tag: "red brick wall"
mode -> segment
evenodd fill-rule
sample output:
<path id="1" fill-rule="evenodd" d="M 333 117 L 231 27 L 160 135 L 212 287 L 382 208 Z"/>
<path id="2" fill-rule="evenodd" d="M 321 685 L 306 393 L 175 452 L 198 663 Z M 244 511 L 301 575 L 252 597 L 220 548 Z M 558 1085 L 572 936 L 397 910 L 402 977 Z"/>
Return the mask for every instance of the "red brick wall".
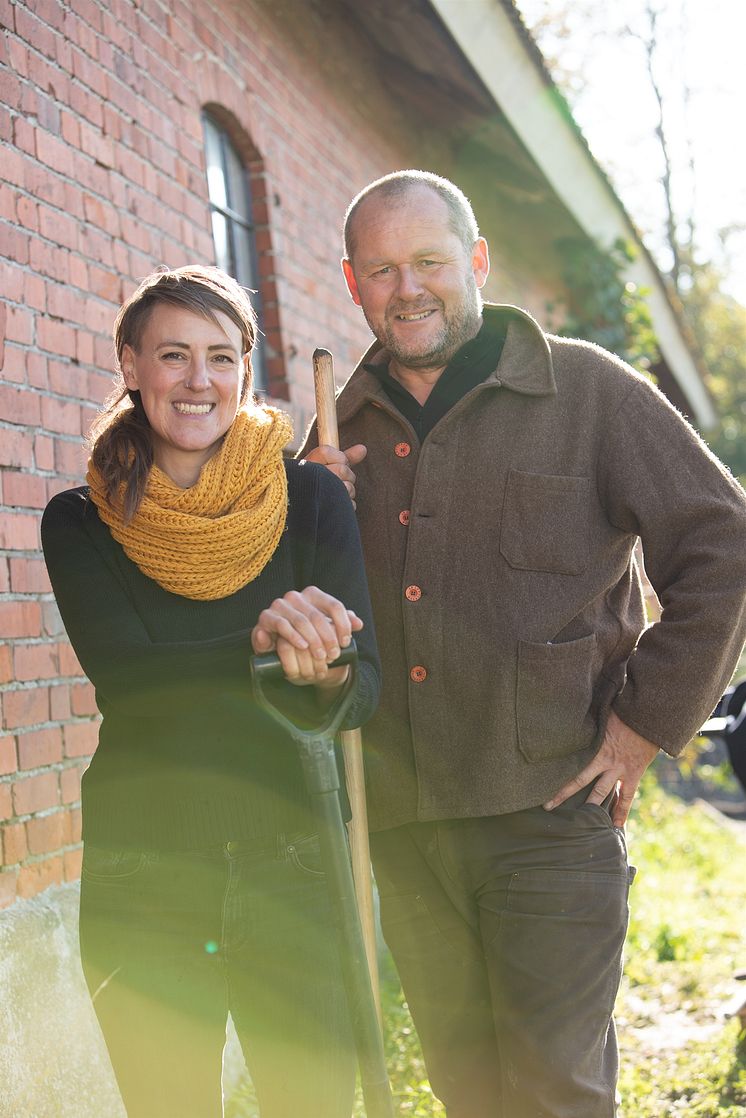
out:
<path id="1" fill-rule="evenodd" d="M 64 635 L 39 550 L 39 516 L 52 493 L 80 482 L 84 469 L 83 435 L 109 388 L 113 364 L 110 328 L 117 306 L 139 279 L 158 265 L 213 260 L 202 146 L 201 109 L 211 105 L 227 125 L 250 167 L 257 197 L 258 241 L 272 376 L 277 394 L 287 396 L 299 429 L 313 410 L 309 357 L 318 344 L 334 350 L 339 374 L 346 373 L 369 338 L 361 316 L 344 293 L 338 264 L 340 218 L 352 194 L 374 176 L 402 166 L 425 165 L 449 173 L 449 155 L 437 134 L 423 137 L 419 122 L 406 117 L 406 103 L 390 95 L 368 46 L 344 21 L 319 21 L 305 0 L 280 4 L 158 0 L 0 0 L 0 250 L 4 304 L 0 317 L 0 745 L 0 907 L 78 874 L 80 859 L 80 776 L 97 741 L 93 694 Z"/>

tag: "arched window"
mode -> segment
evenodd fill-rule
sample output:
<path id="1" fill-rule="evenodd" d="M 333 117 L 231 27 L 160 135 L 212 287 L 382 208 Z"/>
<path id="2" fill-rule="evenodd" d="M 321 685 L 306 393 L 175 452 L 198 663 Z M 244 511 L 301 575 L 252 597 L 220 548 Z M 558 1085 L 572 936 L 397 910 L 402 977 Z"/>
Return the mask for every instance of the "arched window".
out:
<path id="1" fill-rule="evenodd" d="M 266 391 L 268 386 L 266 342 L 264 335 L 264 318 L 249 175 L 226 131 L 207 111 L 202 116 L 204 130 L 208 192 L 217 265 L 230 274 L 243 286 L 251 290 L 252 303 L 257 313 L 260 331 L 253 353 L 254 385 L 256 391 Z"/>

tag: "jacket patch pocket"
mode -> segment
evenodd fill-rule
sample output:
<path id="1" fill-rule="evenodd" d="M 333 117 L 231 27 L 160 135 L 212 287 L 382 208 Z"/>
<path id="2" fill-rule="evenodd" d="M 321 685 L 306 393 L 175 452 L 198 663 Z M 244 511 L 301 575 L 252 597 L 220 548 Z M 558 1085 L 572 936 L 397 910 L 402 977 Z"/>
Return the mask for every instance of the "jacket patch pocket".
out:
<path id="1" fill-rule="evenodd" d="M 500 537 L 500 552 L 512 568 L 574 575 L 581 573 L 587 567 L 589 547 L 589 478 L 583 477 L 532 474 L 511 470 L 507 481 Z"/>
<path id="2" fill-rule="evenodd" d="M 516 706 L 519 749 L 529 762 L 543 761 L 569 755 L 590 745 L 597 731 L 596 721 L 591 712 L 594 674 L 593 670 L 596 641 L 595 634 L 574 641 L 556 644 L 519 641 Z"/>

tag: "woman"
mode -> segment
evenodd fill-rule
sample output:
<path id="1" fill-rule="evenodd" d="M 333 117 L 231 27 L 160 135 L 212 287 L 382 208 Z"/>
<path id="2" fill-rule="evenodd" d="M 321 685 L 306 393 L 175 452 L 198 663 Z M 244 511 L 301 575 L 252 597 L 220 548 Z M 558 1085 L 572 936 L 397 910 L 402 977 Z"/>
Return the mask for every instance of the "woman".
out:
<path id="1" fill-rule="evenodd" d="M 252 403 L 250 354 L 254 341 L 254 312 L 240 287 L 220 270 L 196 266 L 150 275 L 121 309 L 113 332 L 122 381 L 93 428 L 87 486 L 56 495 L 45 511 L 41 534 L 52 585 L 72 644 L 95 689 L 102 718 L 97 752 L 83 779 L 83 854 L 80 936 L 84 970 L 129 1118 L 221 1115 L 220 1078 L 227 1008 L 232 1014 L 265 1118 L 349 1118 L 355 1065 L 313 821 L 294 744 L 253 704 L 248 656 L 276 648 L 286 674 L 273 697 L 295 718 L 311 725 L 342 684 L 349 669 L 328 667 L 355 632 L 361 661 L 349 727 L 368 719 L 378 698 L 379 669 L 355 519 L 344 485 L 322 467 L 282 459 L 292 429 L 284 413 Z"/>

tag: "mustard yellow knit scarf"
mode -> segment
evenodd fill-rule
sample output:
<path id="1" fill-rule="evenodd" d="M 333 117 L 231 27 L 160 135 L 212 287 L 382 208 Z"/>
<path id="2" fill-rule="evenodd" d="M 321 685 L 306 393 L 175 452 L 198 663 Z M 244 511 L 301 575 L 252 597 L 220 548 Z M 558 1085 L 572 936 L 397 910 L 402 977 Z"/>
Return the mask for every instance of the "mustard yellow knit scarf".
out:
<path id="1" fill-rule="evenodd" d="M 240 409 L 218 452 L 203 466 L 197 483 L 183 490 L 155 465 L 151 469 L 144 499 L 129 525 L 123 522 L 122 492 L 114 502 L 106 500 L 102 478 L 89 460 L 87 480 L 100 517 L 142 572 L 165 589 L 190 599 L 213 600 L 227 597 L 257 577 L 274 554 L 286 522 L 288 496 L 282 449 L 292 437 L 291 421 L 282 411 L 269 407 Z"/>

